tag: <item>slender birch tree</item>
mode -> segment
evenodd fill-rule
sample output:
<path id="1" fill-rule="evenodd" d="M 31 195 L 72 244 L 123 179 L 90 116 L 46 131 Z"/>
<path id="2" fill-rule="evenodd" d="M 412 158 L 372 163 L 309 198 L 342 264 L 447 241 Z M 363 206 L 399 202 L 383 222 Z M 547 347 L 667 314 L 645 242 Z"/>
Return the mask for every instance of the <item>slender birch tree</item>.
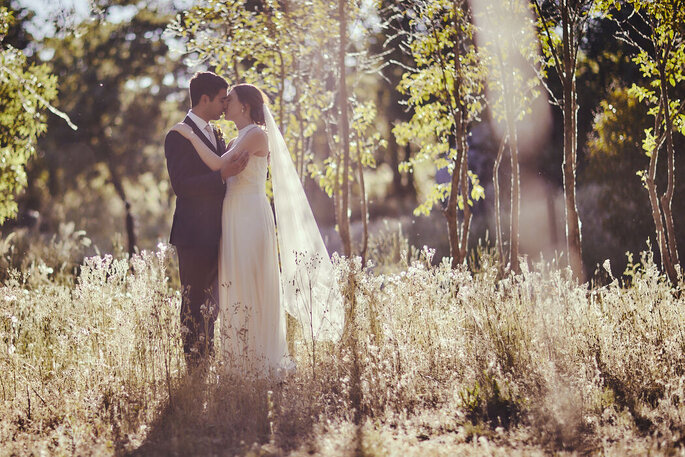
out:
<path id="1" fill-rule="evenodd" d="M 484 104 L 484 70 L 473 40 L 474 27 L 471 20 L 471 11 L 467 0 L 406 0 L 396 5 L 398 23 L 408 23 L 409 28 L 397 31 L 403 48 L 412 58 L 414 65 L 406 69 L 398 89 L 406 97 L 406 104 L 414 113 L 409 121 L 397 124 L 393 130 L 400 145 L 415 144 L 420 150 L 400 166 L 403 171 L 412 172 L 417 165 L 428 162 L 438 170 L 446 167 L 450 175 L 449 183 L 434 183 L 429 193 L 415 210 L 415 214 L 429 214 L 435 205 L 441 205 L 446 201 L 443 211 L 446 220 L 453 268 L 466 260 L 472 214 L 471 206 L 485 195 L 477 176 L 468 169 L 468 138 L 471 125 L 478 120 Z"/>
<path id="2" fill-rule="evenodd" d="M 566 247 L 569 264 L 577 280 L 584 281 L 585 273 L 582 260 L 582 243 L 581 224 L 577 209 L 576 184 L 578 137 L 578 95 L 577 80 L 580 45 L 587 30 L 589 20 L 594 12 L 595 0 L 533 0 L 537 17 L 538 34 L 544 56 L 542 70 L 542 81 L 549 94 L 550 102 L 561 109 L 563 114 L 563 162 L 562 169 L 565 206 Z M 555 93 L 550 78 L 557 78 L 561 87 L 561 94 Z"/>
<path id="3" fill-rule="evenodd" d="M 349 202 L 350 186 L 349 182 L 350 166 L 350 137 L 346 65 L 346 59 L 348 38 L 347 25 L 347 0 L 338 0 L 339 43 L 338 48 L 338 104 L 340 112 L 339 123 L 339 132 L 342 160 L 341 204 L 339 212 L 338 227 L 343 246 L 343 254 L 348 258 L 352 255 L 349 214 Z"/>
<path id="4" fill-rule="evenodd" d="M 648 168 L 640 174 L 648 193 L 662 266 L 672 283 L 676 284 L 681 274 L 681 270 L 672 211 L 672 205 L 675 189 L 675 147 L 674 136 L 678 134 L 685 135 L 685 100 L 680 100 L 677 96 L 685 86 L 685 3 L 681 0 L 629 0 L 625 2 L 611 2 L 616 9 L 627 8 L 626 20 L 620 22 L 622 29 L 620 37 L 634 49 L 636 53 L 632 60 L 640 69 L 644 83 L 632 85 L 628 92 L 649 108 L 648 115 L 652 117 L 653 125 L 644 130 L 643 149 L 649 160 Z M 666 187 L 660 196 L 657 186 L 658 159 L 665 151 L 666 157 Z"/>

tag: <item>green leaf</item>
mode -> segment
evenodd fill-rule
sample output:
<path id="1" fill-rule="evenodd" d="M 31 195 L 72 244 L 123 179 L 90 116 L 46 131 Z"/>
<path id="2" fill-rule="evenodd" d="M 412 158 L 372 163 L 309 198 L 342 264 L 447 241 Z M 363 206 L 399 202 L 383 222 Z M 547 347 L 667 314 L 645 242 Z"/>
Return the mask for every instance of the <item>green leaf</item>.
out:
<path id="1" fill-rule="evenodd" d="M 655 152 L 656 148 L 656 137 L 652 133 L 653 128 L 648 128 L 644 130 L 645 136 L 642 142 L 642 147 L 647 157 L 651 157 L 654 152 Z"/>

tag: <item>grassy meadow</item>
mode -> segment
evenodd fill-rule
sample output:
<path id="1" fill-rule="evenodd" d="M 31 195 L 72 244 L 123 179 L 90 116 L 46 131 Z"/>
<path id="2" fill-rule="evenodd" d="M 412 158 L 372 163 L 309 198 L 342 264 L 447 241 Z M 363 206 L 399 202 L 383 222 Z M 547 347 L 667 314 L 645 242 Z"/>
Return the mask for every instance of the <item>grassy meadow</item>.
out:
<path id="1" fill-rule="evenodd" d="M 604 286 L 575 285 L 567 269 L 531 262 L 520 275 L 500 276 L 495 258 L 483 248 L 470 268 L 450 269 L 447 261 L 435 262 L 431 249 L 414 250 L 397 234 L 388 233 L 374 239 L 370 265 L 363 269 L 359 261 L 339 262 L 339 273 L 347 299 L 348 329 L 341 343 L 310 346 L 297 330 L 289 336 L 299 370 L 283 382 L 243 378 L 223 373 L 220 360 L 211 360 L 199 370 L 187 374 L 178 335 L 180 299 L 174 251 L 161 244 L 156 252 L 143 252 L 129 260 L 122 256 L 79 257 L 89 240 L 71 227 L 65 227 L 51 240 L 22 232 L 0 242 L 0 456 L 124 455 L 129 456 L 374 456 L 683 455 L 685 436 L 685 340 L 682 289 L 671 286 L 647 252 L 631 262 L 622 280 L 607 272 Z"/>

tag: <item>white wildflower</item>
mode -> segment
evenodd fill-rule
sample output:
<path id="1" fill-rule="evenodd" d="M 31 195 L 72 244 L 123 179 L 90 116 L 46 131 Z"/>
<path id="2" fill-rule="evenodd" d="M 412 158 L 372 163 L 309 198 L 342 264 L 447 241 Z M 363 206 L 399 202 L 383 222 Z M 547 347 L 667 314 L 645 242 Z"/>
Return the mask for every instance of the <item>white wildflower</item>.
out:
<path id="1" fill-rule="evenodd" d="M 612 279 L 613 277 L 611 270 L 610 259 L 606 259 L 603 263 L 603 267 L 607 272 Z"/>

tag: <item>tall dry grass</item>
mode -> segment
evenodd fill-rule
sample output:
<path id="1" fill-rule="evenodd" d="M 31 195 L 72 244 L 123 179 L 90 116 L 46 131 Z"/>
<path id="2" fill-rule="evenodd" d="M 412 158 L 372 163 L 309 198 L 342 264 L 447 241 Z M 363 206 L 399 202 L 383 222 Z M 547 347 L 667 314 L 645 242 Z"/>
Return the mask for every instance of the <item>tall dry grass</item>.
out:
<path id="1" fill-rule="evenodd" d="M 156 252 L 144 252 L 130 260 L 105 256 L 86 258 L 71 276 L 41 263 L 38 255 L 31 264 L 6 271 L 0 290 L 0 455 L 490 455 L 600 454 L 605 455 L 683 455 L 685 360 L 685 342 L 682 288 L 673 288 L 659 272 L 649 252 L 629 264 L 626 281 L 609 276 L 608 284 L 591 288 L 574 284 L 568 271 L 541 262 L 500 280 L 496 258 L 481 250 L 477 269 L 450 269 L 446 259 L 438 263 L 429 249 L 413 250 L 397 233 L 375 241 L 372 264 L 362 267 L 357 259 L 338 263 L 347 305 L 348 327 L 340 343 L 309 346 L 298 334 L 292 338 L 298 370 L 284 382 L 228 375 L 216 359 L 190 374 L 185 370 L 179 338 L 179 289 L 171 280 L 173 255 L 164 245 Z"/>

